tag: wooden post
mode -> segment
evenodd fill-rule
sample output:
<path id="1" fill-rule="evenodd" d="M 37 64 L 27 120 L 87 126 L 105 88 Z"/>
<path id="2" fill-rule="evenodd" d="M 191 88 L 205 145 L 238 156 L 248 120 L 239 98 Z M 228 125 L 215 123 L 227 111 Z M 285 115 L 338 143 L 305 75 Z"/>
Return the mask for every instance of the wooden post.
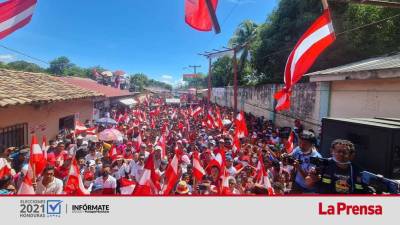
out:
<path id="1" fill-rule="evenodd" d="M 220 26 L 213 6 L 211 0 L 205 0 L 206 3 L 208 8 L 209 14 L 212 20 L 213 25 L 215 33 L 217 34 L 221 32 Z"/>
<path id="2" fill-rule="evenodd" d="M 324 10 L 329 8 L 328 1 L 326 0 L 321 0 L 322 2 L 323 8 Z"/>
<path id="3" fill-rule="evenodd" d="M 211 56 L 207 56 L 209 57 L 209 67 L 208 82 L 208 104 L 210 104 L 211 98 L 212 85 L 211 84 L 212 68 L 212 61 Z"/>
<path id="4" fill-rule="evenodd" d="M 237 81 L 238 73 L 237 60 L 236 56 L 237 50 L 235 47 L 233 50 L 233 60 L 234 78 L 234 112 L 236 117 L 237 110 L 237 106 L 238 88 L 238 79 Z"/>

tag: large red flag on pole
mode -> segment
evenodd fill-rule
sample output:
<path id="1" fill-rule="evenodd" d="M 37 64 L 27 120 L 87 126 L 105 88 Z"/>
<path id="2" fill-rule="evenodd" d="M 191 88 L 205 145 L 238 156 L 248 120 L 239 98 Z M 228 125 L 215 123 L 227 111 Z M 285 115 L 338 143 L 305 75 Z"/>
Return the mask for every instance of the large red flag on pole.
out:
<path id="1" fill-rule="evenodd" d="M 293 87 L 311 67 L 317 58 L 327 47 L 333 43 L 335 39 L 335 35 L 330 14 L 329 9 L 325 9 L 323 14 L 319 17 L 303 35 L 298 42 L 290 54 L 286 64 L 284 78 L 285 84 L 284 88 L 275 94 L 275 98 L 278 102 L 277 103 L 276 110 L 286 110 L 290 108 L 290 97 Z"/>
<path id="2" fill-rule="evenodd" d="M 29 23 L 32 17 L 36 4 L 37 0 L 8 0 L 8 1 L 0 3 L 0 40 Z"/>
<path id="3" fill-rule="evenodd" d="M 214 25 L 215 32 L 218 33 L 220 32 L 219 24 L 215 15 L 215 12 L 218 4 L 218 0 L 185 0 L 185 21 L 188 25 L 197 30 L 202 31 L 211 31 Z"/>

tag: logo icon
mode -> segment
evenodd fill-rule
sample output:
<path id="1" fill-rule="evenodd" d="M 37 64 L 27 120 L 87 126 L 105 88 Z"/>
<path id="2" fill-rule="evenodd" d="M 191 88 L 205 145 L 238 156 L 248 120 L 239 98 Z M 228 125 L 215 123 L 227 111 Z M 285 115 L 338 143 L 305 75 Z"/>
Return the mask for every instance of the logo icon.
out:
<path id="1" fill-rule="evenodd" d="M 62 201 L 60 200 L 47 200 L 47 214 L 52 215 L 57 215 L 61 214 L 61 205 Z"/>

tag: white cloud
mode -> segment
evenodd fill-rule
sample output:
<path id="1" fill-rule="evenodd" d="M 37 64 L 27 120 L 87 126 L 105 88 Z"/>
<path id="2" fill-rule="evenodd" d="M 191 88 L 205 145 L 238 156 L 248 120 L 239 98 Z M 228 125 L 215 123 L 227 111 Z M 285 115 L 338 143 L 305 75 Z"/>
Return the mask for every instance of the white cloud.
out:
<path id="1" fill-rule="evenodd" d="M 160 77 L 164 80 L 172 80 L 173 77 L 169 75 L 163 75 Z"/>
<path id="2" fill-rule="evenodd" d="M 9 54 L 2 54 L 4 55 L 0 55 L 0 61 L 5 62 L 7 63 L 15 60 L 17 58 L 13 55 Z"/>

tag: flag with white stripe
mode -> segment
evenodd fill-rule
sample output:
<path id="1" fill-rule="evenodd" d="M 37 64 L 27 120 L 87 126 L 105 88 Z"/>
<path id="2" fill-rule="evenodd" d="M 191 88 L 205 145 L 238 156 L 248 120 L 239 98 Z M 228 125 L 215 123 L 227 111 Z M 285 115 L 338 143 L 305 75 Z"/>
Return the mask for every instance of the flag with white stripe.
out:
<path id="1" fill-rule="evenodd" d="M 2 39 L 29 23 L 32 17 L 37 1 L 38 0 L 11 0 L 4 2 L 0 3 L 0 39 Z"/>

